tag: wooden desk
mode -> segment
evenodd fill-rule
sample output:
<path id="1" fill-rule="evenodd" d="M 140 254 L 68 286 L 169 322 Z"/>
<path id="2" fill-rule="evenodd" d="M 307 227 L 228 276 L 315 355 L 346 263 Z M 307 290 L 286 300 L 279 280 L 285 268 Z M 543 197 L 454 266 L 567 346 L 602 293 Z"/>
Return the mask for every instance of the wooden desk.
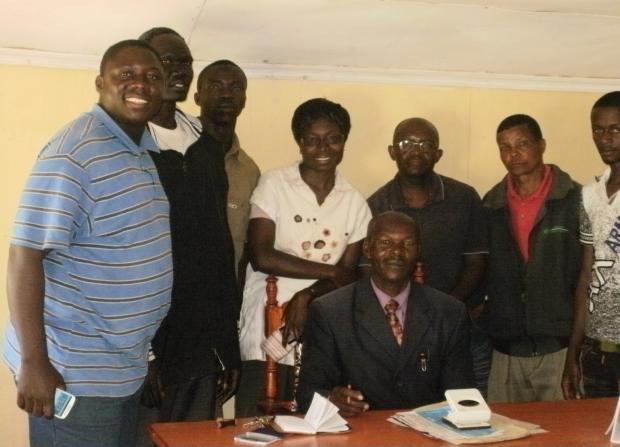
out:
<path id="1" fill-rule="evenodd" d="M 571 401 L 522 403 L 514 404 L 498 404 L 490 406 L 494 412 L 513 418 L 538 424 L 548 432 L 513 441 L 496 444 L 500 447 L 532 447 L 536 446 L 555 447 L 589 447 L 610 446 L 609 439 L 604 433 L 613 415 L 617 399 L 608 398 Z M 271 445 L 278 447 L 359 446 L 394 446 L 439 447 L 452 445 L 426 436 L 411 429 L 400 427 L 385 420 L 396 411 L 387 411 L 371 411 L 359 417 L 347 419 L 353 431 L 347 434 L 308 436 L 293 435 Z M 247 431 L 242 425 L 250 419 L 237 419 L 237 426 L 218 429 L 213 421 L 177 423 L 160 423 L 151 425 L 150 432 L 152 438 L 158 447 L 198 447 L 236 445 L 233 440 L 234 435 Z"/>

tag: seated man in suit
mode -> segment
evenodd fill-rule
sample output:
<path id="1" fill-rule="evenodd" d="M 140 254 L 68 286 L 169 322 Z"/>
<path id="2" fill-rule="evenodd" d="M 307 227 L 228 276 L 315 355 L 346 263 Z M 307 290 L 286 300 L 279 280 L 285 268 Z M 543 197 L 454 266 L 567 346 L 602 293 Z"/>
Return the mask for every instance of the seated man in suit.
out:
<path id="1" fill-rule="evenodd" d="M 352 416 L 370 409 L 409 408 L 444 400 L 443 392 L 447 389 L 473 387 L 474 383 L 469 345 L 468 318 L 464 305 L 453 297 L 429 287 L 411 282 L 419 247 L 418 229 L 414 220 L 402 213 L 390 211 L 373 218 L 362 249 L 372 265 L 370 277 L 334 291 L 314 301 L 311 306 L 305 330 L 304 351 L 297 398 L 302 411 L 307 409 L 315 391 L 326 396 L 339 407 L 342 416 Z"/>

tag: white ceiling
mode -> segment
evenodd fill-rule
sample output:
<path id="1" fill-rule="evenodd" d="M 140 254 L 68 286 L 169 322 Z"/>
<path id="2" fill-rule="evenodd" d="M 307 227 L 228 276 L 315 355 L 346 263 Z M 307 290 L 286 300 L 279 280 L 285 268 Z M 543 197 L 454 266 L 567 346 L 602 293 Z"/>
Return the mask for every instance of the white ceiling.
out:
<path id="1" fill-rule="evenodd" d="M 0 63 L 54 66 L 77 68 L 95 68 L 104 49 L 118 40 L 135 37 L 152 26 L 168 26 L 175 29 L 187 39 L 198 66 L 219 58 L 232 59 L 244 67 L 250 76 L 263 77 L 418 83 L 440 85 L 475 85 L 495 87 L 595 90 L 617 89 L 620 84 L 620 1 L 616 0 L 454 0 L 449 2 L 400 0 L 44 0 L 16 1 L 0 0 Z"/>

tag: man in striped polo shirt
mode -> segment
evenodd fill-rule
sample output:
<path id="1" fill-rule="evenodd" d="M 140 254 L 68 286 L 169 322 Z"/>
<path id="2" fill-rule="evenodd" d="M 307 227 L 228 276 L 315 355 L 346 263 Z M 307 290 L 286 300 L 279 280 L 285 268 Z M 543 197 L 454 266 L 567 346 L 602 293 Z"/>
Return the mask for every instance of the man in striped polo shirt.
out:
<path id="1" fill-rule="evenodd" d="M 156 170 L 146 150 L 158 150 L 144 126 L 160 108 L 163 85 L 163 69 L 157 55 L 148 44 L 138 41 L 121 41 L 104 53 L 96 85 L 99 96 L 98 104 L 60 131 L 43 149 L 33 169 L 21 198 L 10 248 L 8 272 L 8 296 L 11 320 L 7 330 L 4 356 L 17 381 L 17 405 L 30 414 L 30 446 L 132 446 L 135 442 L 136 415 L 140 389 L 145 377 L 149 343 L 169 307 L 172 273 L 168 203 Z M 67 419 L 53 418 L 55 388 L 64 388 L 78 398 Z"/>

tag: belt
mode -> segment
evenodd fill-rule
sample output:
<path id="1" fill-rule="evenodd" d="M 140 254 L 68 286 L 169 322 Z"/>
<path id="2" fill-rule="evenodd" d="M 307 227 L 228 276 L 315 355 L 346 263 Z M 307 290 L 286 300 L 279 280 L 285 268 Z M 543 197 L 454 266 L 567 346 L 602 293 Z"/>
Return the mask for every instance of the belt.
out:
<path id="1" fill-rule="evenodd" d="M 535 337 L 526 339 L 513 341 L 497 340 L 493 340 L 493 348 L 501 353 L 512 356 L 521 357 L 530 357 L 548 354 L 556 352 L 568 346 L 568 337 Z"/>
<path id="2" fill-rule="evenodd" d="M 601 352 L 610 353 L 620 353 L 620 345 L 612 342 L 606 341 L 602 341 L 586 337 L 586 343 L 590 344 L 597 350 Z"/>

